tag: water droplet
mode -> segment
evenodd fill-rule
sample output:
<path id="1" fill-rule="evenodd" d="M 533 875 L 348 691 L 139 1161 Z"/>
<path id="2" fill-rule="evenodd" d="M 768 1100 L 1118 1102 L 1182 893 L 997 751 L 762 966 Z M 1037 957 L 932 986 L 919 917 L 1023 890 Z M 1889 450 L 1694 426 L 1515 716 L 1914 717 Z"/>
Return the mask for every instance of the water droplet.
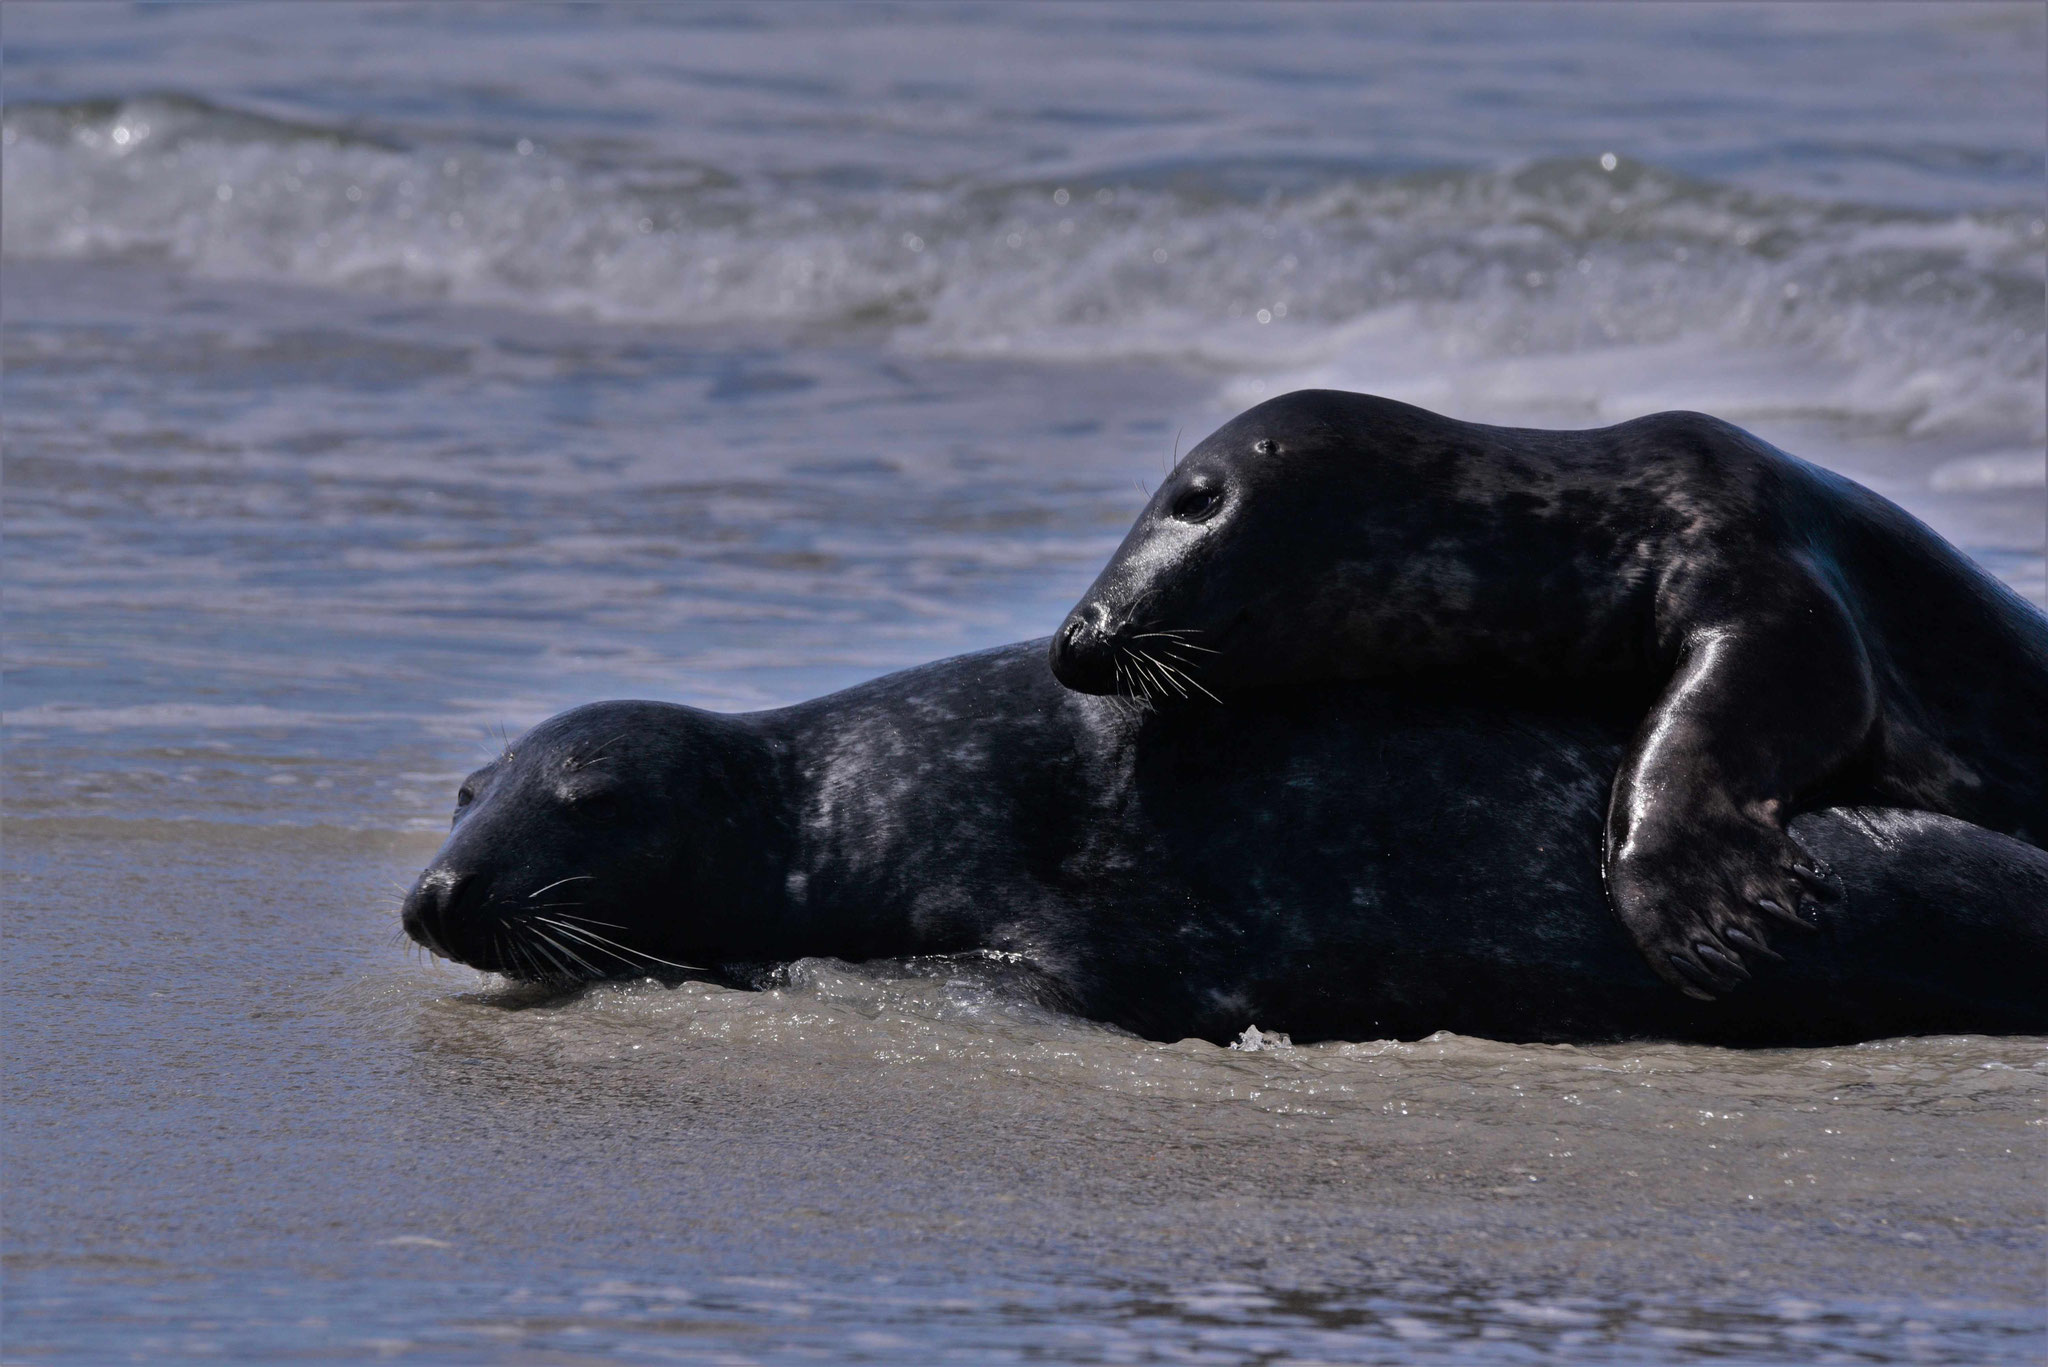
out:
<path id="1" fill-rule="evenodd" d="M 1053 202 L 1060 207 L 1068 204 L 1070 199 L 1069 191 L 1063 186 L 1055 190 L 1053 194 Z"/>
<path id="2" fill-rule="evenodd" d="M 1598 160 L 1603 171 L 1611 173 L 1618 167 L 1618 159 L 1615 153 L 1609 152 L 1603 152 Z"/>

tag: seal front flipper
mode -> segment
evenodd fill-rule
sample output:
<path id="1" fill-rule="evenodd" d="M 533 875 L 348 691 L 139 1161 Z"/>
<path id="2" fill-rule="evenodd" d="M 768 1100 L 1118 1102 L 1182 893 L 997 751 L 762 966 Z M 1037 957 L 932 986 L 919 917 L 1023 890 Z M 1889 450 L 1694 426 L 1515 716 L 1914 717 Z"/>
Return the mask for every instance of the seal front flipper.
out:
<path id="1" fill-rule="evenodd" d="M 1773 823 L 1722 811 L 1712 820 L 1674 810 L 1675 821 L 1651 823 L 1672 830 L 1643 830 L 1622 850 L 1609 852 L 1605 871 L 1610 901 L 1640 951 L 1660 977 L 1688 995 L 1705 1001 L 1742 985 L 1765 960 L 1780 958 L 1770 942 L 1774 933 L 1812 930 L 1819 903 L 1835 899 L 1825 870 Z"/>
<path id="2" fill-rule="evenodd" d="M 1604 868 L 1610 901 L 1641 953 L 1661 978 L 1688 995 L 1705 1000 L 1738 987 L 1772 953 L 1769 936 L 1775 928 L 1809 928 L 1813 904 L 1832 897 L 1825 871 L 1785 831 L 1792 804 L 1852 757 L 1866 742 L 1876 717 L 1876 690 L 1855 627 L 1825 584 L 1801 564 L 1780 562 L 1735 588 L 1736 611 L 1721 618 L 1742 625 L 1693 628 L 1685 635 L 1675 676 L 1646 720 L 1615 781 L 1607 822 Z"/>

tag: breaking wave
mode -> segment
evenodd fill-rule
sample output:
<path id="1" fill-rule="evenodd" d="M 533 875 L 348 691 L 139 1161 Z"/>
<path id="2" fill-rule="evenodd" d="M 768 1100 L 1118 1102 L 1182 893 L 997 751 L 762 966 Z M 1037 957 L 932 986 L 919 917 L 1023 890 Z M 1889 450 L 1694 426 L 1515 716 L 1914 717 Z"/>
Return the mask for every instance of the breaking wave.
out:
<path id="1" fill-rule="evenodd" d="M 666 326 L 759 325 L 875 335 L 922 354 L 1071 361 L 1162 361 L 1213 369 L 1239 397 L 1301 382 L 1342 384 L 1481 406 L 1528 397 L 1604 415 L 1677 401 L 1730 413 L 1821 412 L 1902 430 L 2032 445 L 2048 434 L 2043 319 L 2048 279 L 2048 228 L 2034 208 L 1987 208 L 1952 213 L 1805 200 L 1707 182 L 1613 155 L 1489 170 L 1395 171 L 1329 161 L 1178 160 L 1110 167 L 1060 180 L 953 177 L 924 183 L 841 183 L 829 175 L 733 174 L 708 164 L 456 139 L 408 143 L 165 96 L 120 101 L 12 105 L 4 112 L 4 241 L 8 257 L 163 260 L 208 276 L 282 281 Z"/>

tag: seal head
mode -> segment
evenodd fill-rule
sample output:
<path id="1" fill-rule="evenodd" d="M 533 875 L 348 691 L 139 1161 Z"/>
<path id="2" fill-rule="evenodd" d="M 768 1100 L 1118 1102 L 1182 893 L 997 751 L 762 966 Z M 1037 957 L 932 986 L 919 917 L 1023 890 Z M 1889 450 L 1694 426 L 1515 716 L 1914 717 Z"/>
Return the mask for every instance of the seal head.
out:
<path id="1" fill-rule="evenodd" d="M 1463 540 L 1456 558 L 1442 550 L 1453 433 L 1449 420 L 1388 400 L 1331 391 L 1306 391 L 1261 404 L 1232 420 L 1188 452 L 1153 495 L 1115 555 L 1054 636 L 1049 664 L 1062 685 L 1086 693 L 1143 695 L 1157 702 L 1202 695 L 1214 698 L 1273 683 L 1411 672 L 1430 660 L 1456 663 L 1474 629 L 1460 622 L 1475 610 L 1470 546 L 1486 544 L 1484 537 Z"/>
<path id="2" fill-rule="evenodd" d="M 517 979 L 575 979 L 694 972 L 699 966 L 749 957 L 769 930 L 757 909 L 771 907 L 774 830 L 759 814 L 772 789 L 770 766 L 758 742 L 715 714 L 670 704 L 628 701 L 583 706 L 542 723 L 464 781 L 458 792 L 450 836 L 404 900 L 401 922 L 407 935 L 438 954 Z"/>

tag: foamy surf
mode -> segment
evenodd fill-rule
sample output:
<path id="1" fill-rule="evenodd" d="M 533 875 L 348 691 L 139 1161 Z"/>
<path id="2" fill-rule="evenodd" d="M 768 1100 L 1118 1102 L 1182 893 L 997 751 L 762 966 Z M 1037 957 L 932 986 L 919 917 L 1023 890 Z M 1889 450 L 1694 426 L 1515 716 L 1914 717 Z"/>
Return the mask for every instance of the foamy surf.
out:
<path id="1" fill-rule="evenodd" d="M 2038 208 L 1919 209 L 1819 201 L 1690 178 L 1615 153 L 1502 168 L 1388 172 L 1335 160 L 1307 166 L 1180 159 L 1168 173 L 1140 162 L 1047 179 L 955 175 L 913 185 L 835 184 L 830 177 L 746 174 L 671 159 L 582 157 L 522 138 L 510 145 L 393 140 L 170 97 L 76 104 L 11 104 L 5 113 L 4 236 L 12 258 L 163 260 L 205 275 L 434 298 L 620 322 L 867 332 L 916 354 L 1098 362 L 1165 361 L 1223 373 L 1232 399 L 1308 384 L 1373 389 L 1450 407 L 1529 407 L 1610 418 L 1666 406 L 1709 408 L 1737 419 L 1819 414 L 1908 435 L 2036 444 L 2048 436 L 2048 362 L 2039 321 L 2048 293 L 2048 226 Z"/>

